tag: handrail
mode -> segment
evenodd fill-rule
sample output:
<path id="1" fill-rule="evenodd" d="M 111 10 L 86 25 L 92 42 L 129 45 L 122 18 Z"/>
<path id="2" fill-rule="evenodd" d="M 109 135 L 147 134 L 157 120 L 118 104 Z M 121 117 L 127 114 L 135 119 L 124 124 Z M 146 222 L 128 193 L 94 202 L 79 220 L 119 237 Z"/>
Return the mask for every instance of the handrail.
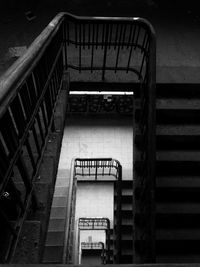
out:
<path id="1" fill-rule="evenodd" d="M 71 167 L 69 185 L 68 196 L 67 209 L 65 225 L 65 236 L 64 240 L 63 259 L 63 264 L 68 263 L 72 260 L 73 254 L 72 256 L 73 247 L 72 249 L 74 237 L 73 234 L 74 234 L 75 220 L 74 222 L 75 210 L 76 196 L 77 186 L 77 181 L 75 175 L 75 158 L 73 158 L 71 162 Z M 71 245 L 70 243 L 71 241 Z"/>
<path id="2" fill-rule="evenodd" d="M 85 162 L 83 161 L 90 162 L 92 161 L 96 163 L 99 161 L 102 162 L 115 162 L 119 171 L 115 177 L 118 190 L 117 191 L 119 198 L 118 196 L 117 207 L 117 222 L 119 233 L 118 237 L 117 235 L 117 240 L 119 239 L 120 240 L 120 233 L 121 211 L 121 178 L 122 180 L 121 171 L 121 166 L 118 160 L 117 160 L 110 158 L 93 158 L 73 158 L 71 164 L 71 170 L 69 188 L 66 219 L 65 226 L 65 238 L 63 254 L 63 263 L 72 263 L 74 257 L 73 252 L 74 234 L 75 220 L 74 222 L 75 203 L 76 199 L 77 179 L 77 174 L 76 170 L 78 161 Z M 108 219 L 106 218 L 87 218 L 90 220 L 97 221 L 98 219 L 102 221 L 103 220 L 107 222 L 108 232 L 108 234 L 110 238 L 110 223 Z M 108 253 L 107 257 L 108 263 L 110 260 L 110 239 L 109 237 L 108 240 Z M 117 241 L 117 251 L 119 254 L 120 248 L 120 242 L 121 241 Z M 86 168 L 88 168 L 86 164 L 82 166 Z M 92 166 L 96 169 L 96 165 L 100 166 L 98 164 Z M 106 165 L 109 166 L 110 168 L 110 165 Z M 91 166 L 90 163 L 89 166 Z"/>
<path id="3" fill-rule="evenodd" d="M 98 180 L 98 176 L 100 181 L 104 176 L 113 177 L 117 180 L 120 179 L 119 174 L 119 168 L 120 164 L 119 161 L 111 158 L 76 158 L 75 163 L 75 176 L 79 179 L 86 177 L 91 180 L 91 176 L 92 178 L 93 176 L 94 180 Z"/>
<path id="4" fill-rule="evenodd" d="M 17 228 L 21 229 L 25 214 L 30 202 L 37 204 L 33 188 L 35 179 L 37 176 L 49 132 L 54 129 L 53 116 L 59 92 L 62 87 L 63 71 L 77 71 L 91 74 L 98 72 L 101 76 L 100 80 L 104 81 L 108 78 L 105 74 L 122 72 L 127 75 L 131 72 L 131 82 L 137 80 L 141 85 L 141 105 L 146 111 L 147 116 L 145 120 L 141 120 L 141 132 L 145 129 L 147 140 L 145 149 L 147 177 L 150 192 L 148 197 L 152 212 L 148 216 L 153 218 L 154 202 L 155 164 L 155 60 L 155 31 L 148 21 L 140 18 L 104 17 L 91 17 L 75 16 L 69 13 L 59 13 L 48 25 L 28 49 L 26 53 L 13 64 L 0 79 L 0 159 L 1 163 L 0 170 L 0 201 L 5 192 L 12 191 L 15 201 L 16 209 L 20 211 L 20 217 L 16 218 L 17 222 Z M 26 199 L 22 200 L 14 181 L 16 175 L 14 171 L 15 167 L 19 170 L 19 174 L 26 191 Z M 0 216 L 7 224 L 12 236 L 19 236 L 20 231 L 16 231 L 16 227 L 12 228 L 8 214 L 1 209 Z M 149 239 L 150 247 L 155 247 L 150 240 L 154 234 L 152 229 Z M 71 60 L 69 56 L 71 48 L 76 52 Z M 26 156 L 31 164 L 31 170 L 27 169 Z M 88 54 L 88 63 L 84 55 L 87 47 Z M 121 61 L 121 52 L 126 50 L 126 54 Z M 154 229 L 152 222 L 150 228 Z"/>
<path id="5" fill-rule="evenodd" d="M 106 248 L 104 252 L 105 256 L 105 263 L 109 264 L 110 262 L 110 221 L 108 218 L 100 217 L 81 217 L 80 219 L 79 217 L 78 226 L 79 230 L 105 230 L 106 238 Z"/>
<path id="6" fill-rule="evenodd" d="M 14 62 L 12 66 L 0 77 L 0 118 L 1 114 L 13 97 L 15 96 L 20 85 L 33 70 L 41 58 L 47 48 L 58 31 L 60 26 L 64 19 L 64 13 L 59 13 L 47 26 L 35 40 L 27 50 L 24 55 Z"/>
<path id="7" fill-rule="evenodd" d="M 18 240 L 28 209 L 31 204 L 36 210 L 37 206 L 37 201 L 34 186 L 35 181 L 38 175 L 39 169 L 47 142 L 49 132 L 55 130 L 53 118 L 59 94 L 62 87 L 62 74 L 64 69 L 62 52 L 63 48 L 61 24 L 64 18 L 61 14 L 52 21 L 42 33 L 33 43 L 24 55 L 16 61 L 0 79 L 0 183 L 0 216 L 7 226 L 4 231 L 10 231 L 10 239 L 8 251 L 4 257 L 5 262 L 11 260 L 14 254 Z M 11 198 L 13 207 L 16 211 L 16 217 L 11 216 L 7 207 Z M 22 184 L 22 187 L 17 188 L 16 181 Z M 15 222 L 11 224 L 11 220 Z"/>

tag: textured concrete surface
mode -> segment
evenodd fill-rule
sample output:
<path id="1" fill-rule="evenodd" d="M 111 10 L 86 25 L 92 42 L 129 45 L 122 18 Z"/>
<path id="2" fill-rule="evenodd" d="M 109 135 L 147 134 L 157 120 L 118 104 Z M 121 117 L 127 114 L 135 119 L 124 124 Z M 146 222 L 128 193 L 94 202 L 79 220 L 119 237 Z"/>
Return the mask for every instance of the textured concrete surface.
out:
<path id="1" fill-rule="evenodd" d="M 132 118 L 124 117 L 124 119 L 115 118 L 103 117 L 98 117 L 98 115 L 94 117 L 82 116 L 77 116 L 73 115 L 67 118 L 64 130 L 62 145 L 59 164 L 59 169 L 69 169 L 71 162 L 72 158 L 81 157 L 111 157 L 115 159 L 119 160 L 122 165 L 123 173 L 123 179 L 132 179 L 133 146 L 133 137 Z"/>
<path id="2" fill-rule="evenodd" d="M 22 7 L 18 7 L 16 2 L 11 1 L 7 8 L 2 8 L 0 12 L 0 68 L 0 75 L 16 60 L 16 57 L 11 57 L 9 50 L 10 47 L 21 46 L 29 46 L 36 37 L 57 13 L 61 11 L 67 11 L 78 15 L 101 16 L 140 16 L 148 19 L 153 25 L 156 31 L 157 39 L 157 82 L 198 83 L 200 80 L 199 76 L 200 70 L 200 21 L 199 17 L 191 7 L 191 3 L 181 4 L 180 1 L 174 1 L 169 4 L 170 1 L 136 0 L 104 0 L 100 1 L 94 0 L 71 0 L 49 1 L 46 0 L 38 2 L 34 9 L 37 16 L 36 20 L 30 22 L 25 19 Z"/>

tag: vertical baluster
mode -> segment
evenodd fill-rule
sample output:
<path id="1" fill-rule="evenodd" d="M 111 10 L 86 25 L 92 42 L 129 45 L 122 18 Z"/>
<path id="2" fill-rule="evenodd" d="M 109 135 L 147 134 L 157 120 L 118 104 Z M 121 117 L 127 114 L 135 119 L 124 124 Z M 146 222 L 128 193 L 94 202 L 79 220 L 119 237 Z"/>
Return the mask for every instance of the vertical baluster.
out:
<path id="1" fill-rule="evenodd" d="M 36 164 L 33 154 L 30 144 L 28 137 L 26 140 L 26 143 L 25 143 L 29 156 L 32 166 L 34 170 L 35 173 L 36 169 Z"/>
<path id="2" fill-rule="evenodd" d="M 67 44 L 69 47 L 70 42 L 69 41 L 69 28 L 66 27 L 69 27 L 69 25 L 67 26 L 65 22 L 63 24 L 63 64 L 65 69 L 69 68 L 68 67 L 68 55 L 67 57 L 68 51 L 67 51 L 68 49 Z"/>
<path id="3" fill-rule="evenodd" d="M 132 37 L 130 50 L 128 59 L 127 68 L 127 72 L 126 70 L 127 74 L 130 66 L 130 65 L 132 53 L 134 42 L 136 31 L 136 27 L 134 24 L 133 36 Z"/>
<path id="4" fill-rule="evenodd" d="M 104 48 L 105 42 L 105 26 L 106 26 L 104 22 L 102 25 L 102 50 Z M 108 43 L 108 40 L 107 41 Z"/>
<path id="5" fill-rule="evenodd" d="M 118 37 L 119 25 L 117 22 L 116 26 L 115 37 L 114 45 L 114 49 L 116 49 L 117 45 Z"/>
<path id="6" fill-rule="evenodd" d="M 38 153 L 38 157 L 40 157 L 41 153 L 41 148 L 39 144 L 38 138 L 35 127 L 35 124 L 33 124 L 32 129 L 34 139 L 36 147 Z"/>
<path id="7" fill-rule="evenodd" d="M 95 25 L 93 22 L 92 27 L 93 25 L 92 36 L 92 48 L 91 63 L 91 73 L 93 73 L 93 66 L 94 56 L 94 52 L 95 40 L 94 42 L 95 38 Z"/>
<path id="8" fill-rule="evenodd" d="M 91 24 L 89 21 L 88 26 L 88 49 L 90 49 L 90 41 L 91 35 L 90 37 L 91 31 Z"/>
<path id="9" fill-rule="evenodd" d="M 45 128 L 45 136 L 47 134 L 48 130 L 47 116 L 45 110 L 45 105 L 44 107 L 45 104 L 43 99 L 43 102 L 41 104 L 41 108 L 42 116 Z"/>
<path id="10" fill-rule="evenodd" d="M 95 180 L 97 180 L 98 170 L 98 161 L 95 161 L 96 166 L 95 171 Z"/>
<path id="11" fill-rule="evenodd" d="M 25 164 L 23 159 L 21 155 L 18 158 L 17 165 L 23 181 L 27 191 L 27 195 L 29 195 L 32 191 L 32 205 L 34 210 L 36 210 L 38 206 L 37 199 L 35 193 L 33 189 L 33 184 L 32 186 L 31 178 L 27 169 L 26 164 Z"/>
<path id="12" fill-rule="evenodd" d="M 75 35 L 75 46 L 77 49 L 78 35 L 77 28 L 77 24 L 75 21 L 74 25 Z"/>
<path id="13" fill-rule="evenodd" d="M 122 40 L 122 44 L 121 48 L 122 50 L 125 44 L 126 32 L 127 28 L 127 24 L 124 24 L 124 28 Z"/>
<path id="14" fill-rule="evenodd" d="M 103 61 L 102 76 L 102 80 L 106 79 L 105 78 L 106 63 L 107 59 L 107 50 L 108 44 L 109 28 L 109 24 L 106 24 L 106 29 L 105 40 L 104 55 Z"/>
<path id="15" fill-rule="evenodd" d="M 128 26 L 130 26 L 128 39 L 127 44 L 127 50 L 131 44 L 131 39 L 133 30 L 133 26 L 134 27 L 136 26 L 131 24 Z"/>
<path id="16" fill-rule="evenodd" d="M 97 22 L 96 27 L 96 50 L 98 48 L 98 44 L 99 30 L 99 24 Z"/>
<path id="17" fill-rule="evenodd" d="M 141 76 L 144 63 L 144 62 L 146 58 L 146 66 L 147 64 L 148 50 L 149 43 L 148 38 L 145 38 L 145 43 L 143 40 L 143 54 L 140 70 L 139 75 Z M 147 71 L 146 72 L 147 74 Z"/>
<path id="18" fill-rule="evenodd" d="M 116 59 L 115 69 L 115 73 L 116 73 L 118 65 L 119 57 L 120 50 L 121 46 L 121 41 L 123 30 L 123 26 L 124 28 L 123 24 L 121 24 L 120 33 L 118 43 L 118 47 Z"/>
<path id="19" fill-rule="evenodd" d="M 67 37 L 67 41 L 69 47 L 70 44 L 70 32 L 69 27 L 69 23 L 67 20 L 66 25 L 67 36 L 66 34 Z M 66 40 L 65 41 L 66 43 Z"/>
<path id="20" fill-rule="evenodd" d="M 1 161 L 0 168 L 0 183 L 2 182 L 4 182 L 2 181 L 6 179 L 6 176 L 5 176 L 8 170 L 10 160 L 9 159 L 6 153 L 5 148 L 3 144 L 3 139 L 1 135 L 0 138 L 1 136 L 0 143 L 0 163 Z"/>
<path id="21" fill-rule="evenodd" d="M 79 73 L 81 73 L 81 40 L 82 42 L 81 38 L 82 40 L 81 35 L 82 35 L 81 32 L 81 24 L 79 24 Z"/>
<path id="22" fill-rule="evenodd" d="M 111 23 L 110 26 L 110 31 L 109 35 L 110 33 L 109 40 L 109 45 L 108 46 L 110 50 L 112 43 L 112 37 L 113 27 L 113 23 Z"/>
<path id="23" fill-rule="evenodd" d="M 134 47 L 134 51 L 135 50 L 138 44 L 139 37 L 141 29 L 139 25 L 138 27 L 138 30 L 135 43 Z"/>
<path id="24" fill-rule="evenodd" d="M 83 49 L 85 49 L 85 23 L 83 23 Z"/>
<path id="25" fill-rule="evenodd" d="M 19 135 L 19 137 L 20 139 L 23 135 L 25 131 L 26 125 L 24 113 L 22 109 L 21 102 L 19 98 L 19 95 L 17 95 L 11 104 L 10 107 L 12 114 L 13 117 L 15 121 Z"/>

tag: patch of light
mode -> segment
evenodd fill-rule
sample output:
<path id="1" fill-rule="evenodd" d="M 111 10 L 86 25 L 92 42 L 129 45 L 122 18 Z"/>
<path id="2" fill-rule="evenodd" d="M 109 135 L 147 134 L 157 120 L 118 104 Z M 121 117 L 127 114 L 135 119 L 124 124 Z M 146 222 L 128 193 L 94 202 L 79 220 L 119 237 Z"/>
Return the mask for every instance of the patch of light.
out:
<path id="1" fill-rule="evenodd" d="M 107 95 L 105 94 L 112 95 L 134 95 L 134 92 L 130 92 L 116 91 L 70 91 L 70 94 L 75 95 L 84 95 L 82 94 L 91 95 Z"/>

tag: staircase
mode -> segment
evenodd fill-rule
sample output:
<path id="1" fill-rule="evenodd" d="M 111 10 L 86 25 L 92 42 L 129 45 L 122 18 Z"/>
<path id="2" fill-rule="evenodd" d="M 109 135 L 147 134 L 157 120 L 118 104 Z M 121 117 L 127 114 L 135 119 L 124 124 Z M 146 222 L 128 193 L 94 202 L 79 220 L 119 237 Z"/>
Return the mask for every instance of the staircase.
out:
<path id="1" fill-rule="evenodd" d="M 199 251 L 200 241 L 200 186 L 199 173 L 200 163 L 199 159 L 200 151 L 200 141 L 199 137 L 200 129 L 199 121 L 200 113 L 200 99 L 199 101 L 200 92 L 197 85 L 175 84 L 161 84 L 157 86 L 157 99 L 156 104 L 157 126 L 156 143 L 157 147 L 156 160 L 156 189 L 155 193 L 156 207 L 155 227 L 156 263 L 193 263 L 200 262 L 200 255 Z M 136 144 L 139 149 L 141 145 L 139 136 L 136 136 Z"/>
<path id="2" fill-rule="evenodd" d="M 119 258 L 119 263 L 127 264 L 129 263 L 133 263 L 133 181 L 129 180 L 122 180 L 121 185 L 121 218 L 120 233 L 121 237 L 120 248 L 121 252 Z M 114 228 L 116 228 L 117 221 L 116 216 L 116 202 L 117 194 L 116 183 L 115 185 L 115 200 L 114 198 L 115 204 L 115 208 L 114 213 L 115 223 Z M 114 252 L 114 256 L 116 256 L 115 251 Z"/>

